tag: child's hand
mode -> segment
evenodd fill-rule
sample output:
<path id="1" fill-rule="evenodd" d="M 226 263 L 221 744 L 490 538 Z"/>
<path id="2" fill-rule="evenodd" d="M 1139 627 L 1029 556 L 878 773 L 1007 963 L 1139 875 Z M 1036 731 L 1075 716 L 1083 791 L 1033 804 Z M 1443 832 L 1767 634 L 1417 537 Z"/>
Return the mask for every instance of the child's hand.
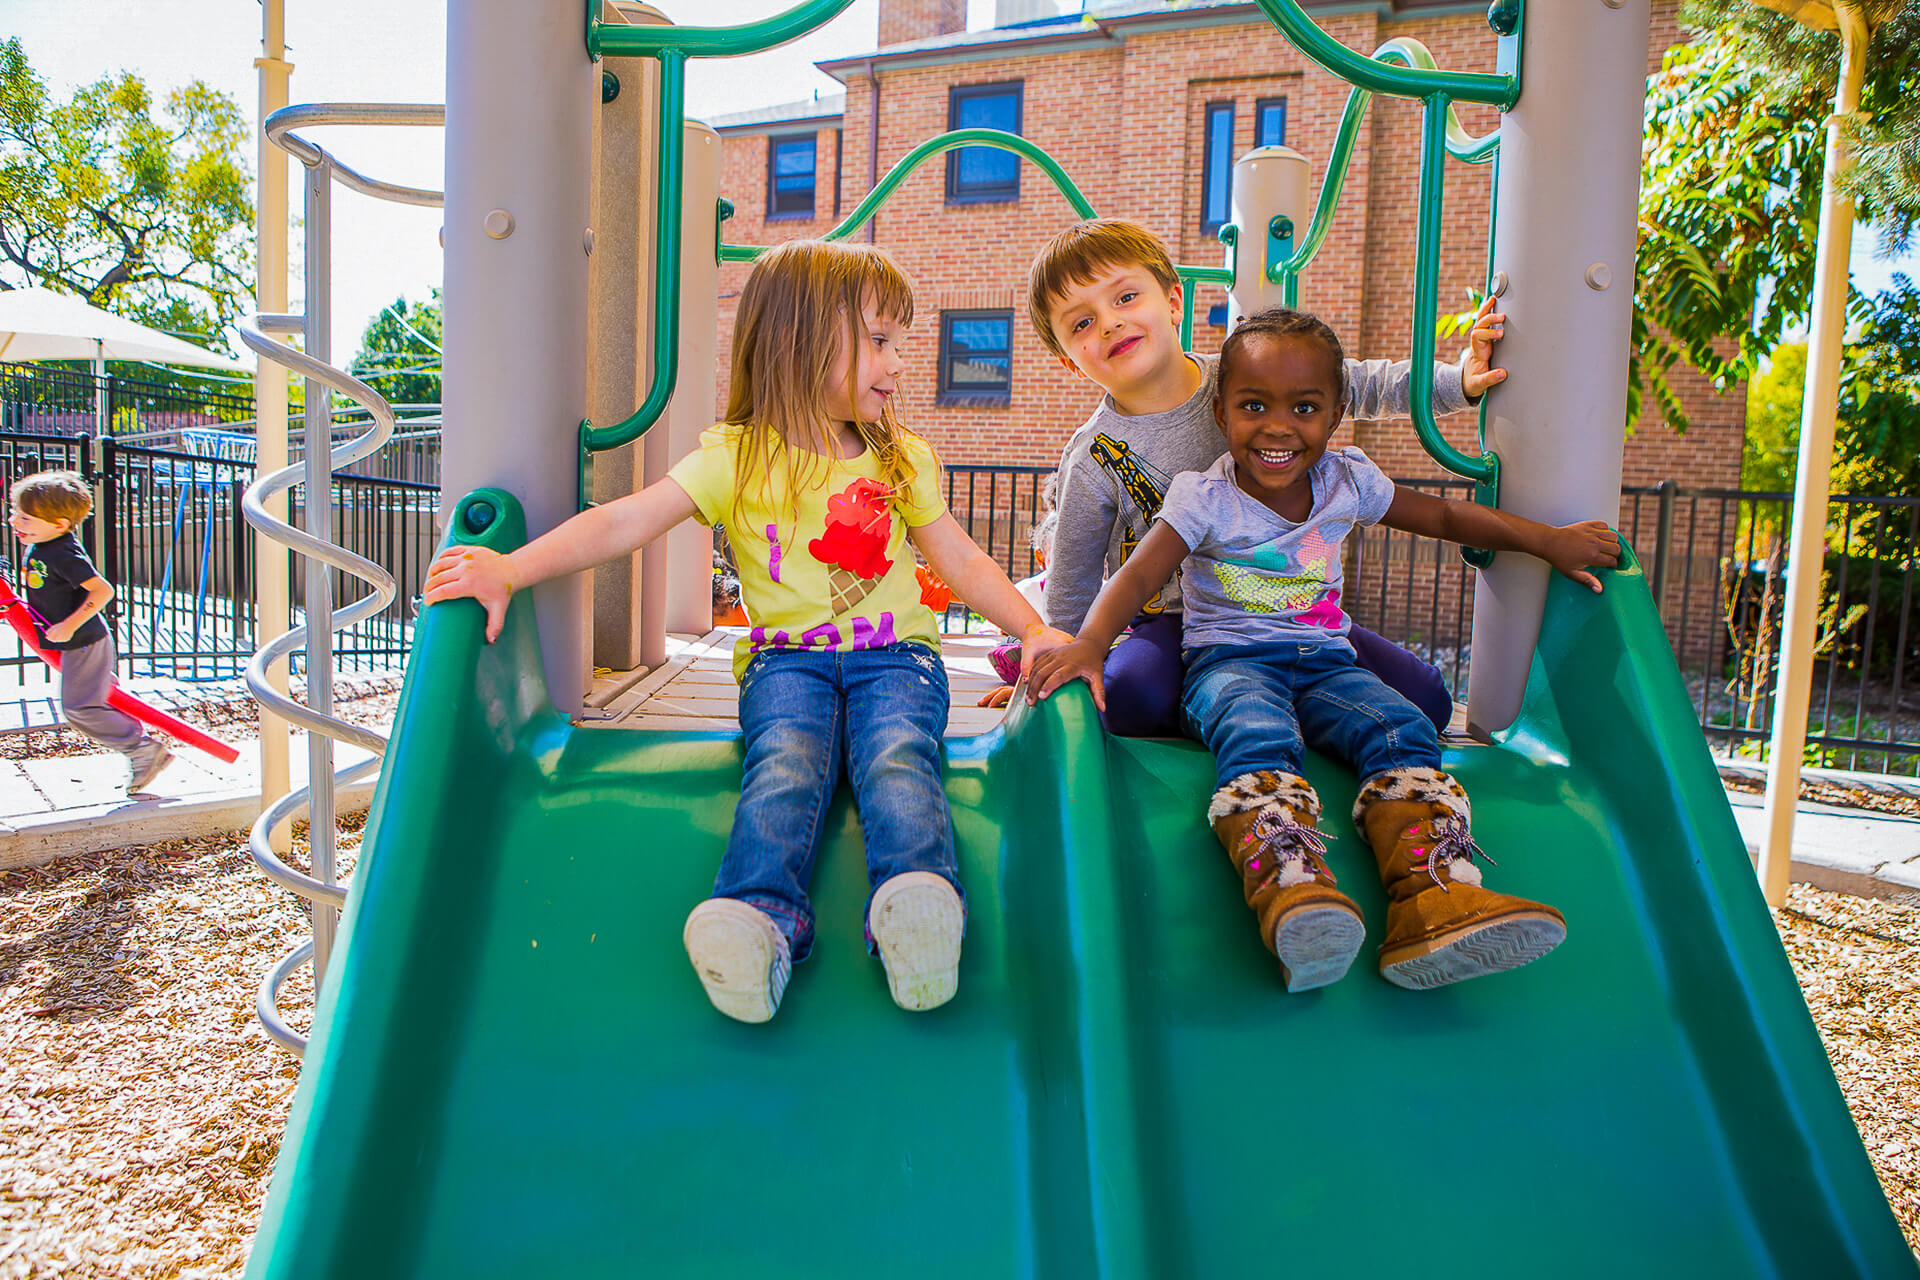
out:
<path id="1" fill-rule="evenodd" d="M 978 707 L 996 709 L 1005 708 L 1009 703 L 1013 689 L 1013 685 L 1003 684 L 993 688 L 981 696 L 975 705 Z"/>
<path id="2" fill-rule="evenodd" d="M 1091 688 L 1096 707 L 1105 712 L 1103 670 L 1107 649 L 1085 641 L 1076 640 L 1038 655 L 1031 664 L 1026 694 L 1030 706 L 1049 696 L 1054 690 L 1075 678 L 1085 679 Z"/>
<path id="3" fill-rule="evenodd" d="M 1028 677 L 1036 657 L 1053 650 L 1073 643 L 1073 636 L 1058 629 L 1043 624 L 1036 626 L 1030 626 L 1022 638 L 1020 654 L 1020 676 Z"/>
<path id="4" fill-rule="evenodd" d="M 489 549 L 477 547 L 457 547 L 442 552 L 430 566 L 423 597 L 427 605 L 460 598 L 474 598 L 486 611 L 485 640 L 491 645 L 502 631 L 506 607 L 513 591 L 508 558 Z"/>
<path id="5" fill-rule="evenodd" d="M 1616 567 L 1619 562 L 1619 537 L 1604 521 L 1595 520 L 1559 527 L 1553 530 L 1543 557 L 1559 572 L 1597 593 L 1602 590 L 1599 580 L 1586 569 L 1590 566 Z"/>
<path id="6" fill-rule="evenodd" d="M 1461 368 L 1462 389 L 1470 399 L 1478 400 L 1489 388 L 1507 380 L 1508 370 L 1492 366 L 1494 344 L 1504 335 L 1505 314 L 1492 311 L 1497 300 L 1490 295 L 1482 304 L 1475 316 Z"/>
<path id="7" fill-rule="evenodd" d="M 57 623 L 48 625 L 43 633 L 45 640 L 49 643 L 64 643 L 72 639 L 78 628 L 78 624 L 70 618 Z"/>

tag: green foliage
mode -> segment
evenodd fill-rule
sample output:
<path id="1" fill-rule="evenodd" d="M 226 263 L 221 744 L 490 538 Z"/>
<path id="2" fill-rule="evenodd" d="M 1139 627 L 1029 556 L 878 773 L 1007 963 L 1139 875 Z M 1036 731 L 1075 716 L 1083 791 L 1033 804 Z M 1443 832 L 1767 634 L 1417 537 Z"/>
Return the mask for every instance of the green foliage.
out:
<path id="1" fill-rule="evenodd" d="M 252 192 L 244 150 L 251 134 L 234 100 L 197 81 L 167 96 L 162 117 L 156 118 L 151 94 L 140 78 L 126 72 L 78 89 L 67 102 L 54 102 L 16 38 L 0 42 L 0 286 L 42 285 L 159 328 L 212 339 L 250 304 L 252 271 Z"/>
<path id="2" fill-rule="evenodd" d="M 1825 123 L 1831 109 L 1839 55 L 1837 35 L 1808 31 L 1784 16 L 1739 0 L 1689 0 L 1682 19 L 1709 28 L 1692 43 L 1672 50 L 1647 84 L 1638 273 L 1629 386 L 1629 421 L 1638 417 L 1643 396 L 1651 396 L 1663 420 L 1684 431 L 1688 419 L 1668 376 L 1679 363 L 1701 370 L 1722 390 L 1753 376 L 1785 331 L 1809 313 L 1825 152 Z M 1849 132 L 1857 148 L 1854 181 L 1859 216 L 1884 228 L 1892 245 L 1904 241 L 1920 214 L 1920 5 L 1878 3 L 1874 14 L 1884 19 L 1869 49 L 1861 113 Z M 1862 319 L 1866 308 L 1855 294 L 1848 313 Z"/>
<path id="3" fill-rule="evenodd" d="M 1744 489 L 1774 492 L 1792 492 L 1797 468 L 1797 452 L 1806 371 L 1807 345 L 1804 341 L 1781 344 L 1772 353 L 1770 367 L 1755 377 L 1748 387 L 1741 484 Z"/>
<path id="4" fill-rule="evenodd" d="M 363 334 L 360 350 L 348 370 L 395 404 L 438 404 L 441 400 L 442 305 L 438 288 L 429 302 L 411 304 L 399 298 L 372 321 Z"/>
<path id="5" fill-rule="evenodd" d="M 1905 275 L 1897 275 L 1891 288 L 1874 300 L 1857 342 L 1849 345 L 1843 364 L 1833 486 L 1836 491 L 1894 496 L 1920 494 L 1920 289 Z"/>

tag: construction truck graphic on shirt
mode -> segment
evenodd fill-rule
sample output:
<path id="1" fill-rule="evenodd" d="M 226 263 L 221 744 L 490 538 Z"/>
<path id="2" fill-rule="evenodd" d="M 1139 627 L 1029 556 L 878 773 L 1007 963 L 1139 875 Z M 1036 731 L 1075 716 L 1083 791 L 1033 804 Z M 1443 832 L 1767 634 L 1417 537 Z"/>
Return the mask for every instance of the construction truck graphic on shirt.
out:
<path id="1" fill-rule="evenodd" d="M 1121 561 L 1130 558 L 1161 509 L 1170 480 L 1164 472 L 1139 458 L 1130 446 L 1104 433 L 1099 433 L 1089 447 L 1089 456 L 1113 479 L 1135 508 L 1133 513 L 1121 512 L 1122 530 Z M 1156 592 L 1141 609 L 1144 615 L 1158 615 L 1164 611 L 1163 592 Z"/>

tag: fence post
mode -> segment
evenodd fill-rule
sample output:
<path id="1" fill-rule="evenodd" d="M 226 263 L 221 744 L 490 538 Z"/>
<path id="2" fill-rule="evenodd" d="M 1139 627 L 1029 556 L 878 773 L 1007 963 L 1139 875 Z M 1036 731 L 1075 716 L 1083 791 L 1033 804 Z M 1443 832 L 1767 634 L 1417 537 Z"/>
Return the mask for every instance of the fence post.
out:
<path id="1" fill-rule="evenodd" d="M 1674 507 L 1679 486 L 1673 479 L 1666 479 L 1657 484 L 1658 502 L 1656 540 L 1653 558 L 1651 592 L 1657 611 L 1662 608 L 1671 544 Z"/>

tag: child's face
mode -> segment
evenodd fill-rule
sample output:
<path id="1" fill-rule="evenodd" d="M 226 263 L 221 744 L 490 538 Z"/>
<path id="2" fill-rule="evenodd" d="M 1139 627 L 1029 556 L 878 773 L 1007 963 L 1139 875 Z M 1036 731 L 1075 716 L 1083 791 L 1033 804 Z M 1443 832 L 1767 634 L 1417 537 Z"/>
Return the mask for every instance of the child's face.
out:
<path id="1" fill-rule="evenodd" d="M 1343 399 L 1331 352 L 1311 338 L 1296 335 L 1279 338 L 1256 336 L 1243 343 L 1229 365 L 1223 367 L 1214 408 L 1234 461 L 1236 481 L 1243 490 L 1290 520 L 1301 520 L 1311 508 L 1310 470 L 1323 454 L 1342 417 Z"/>
<path id="2" fill-rule="evenodd" d="M 63 519 L 47 520 L 29 514 L 15 505 L 10 511 L 8 522 L 17 538 L 25 543 L 36 544 L 62 536 L 71 530 L 72 522 Z"/>
<path id="3" fill-rule="evenodd" d="M 1146 384 L 1183 356 L 1178 335 L 1184 294 L 1178 284 L 1165 289 L 1145 265 L 1130 264 L 1107 268 L 1087 284 L 1073 284 L 1051 305 L 1049 322 L 1055 338 L 1068 355 L 1061 363 L 1070 373 L 1090 379 L 1109 392 L 1120 393 Z"/>
<path id="4" fill-rule="evenodd" d="M 878 421 L 883 410 L 896 391 L 897 379 L 905 367 L 899 349 L 907 328 L 892 317 L 880 315 L 872 298 L 863 305 L 861 319 L 867 336 L 850 355 L 846 348 L 847 338 L 843 335 L 824 393 L 828 418 L 834 422 Z M 853 393 L 849 397 L 849 376 Z"/>

